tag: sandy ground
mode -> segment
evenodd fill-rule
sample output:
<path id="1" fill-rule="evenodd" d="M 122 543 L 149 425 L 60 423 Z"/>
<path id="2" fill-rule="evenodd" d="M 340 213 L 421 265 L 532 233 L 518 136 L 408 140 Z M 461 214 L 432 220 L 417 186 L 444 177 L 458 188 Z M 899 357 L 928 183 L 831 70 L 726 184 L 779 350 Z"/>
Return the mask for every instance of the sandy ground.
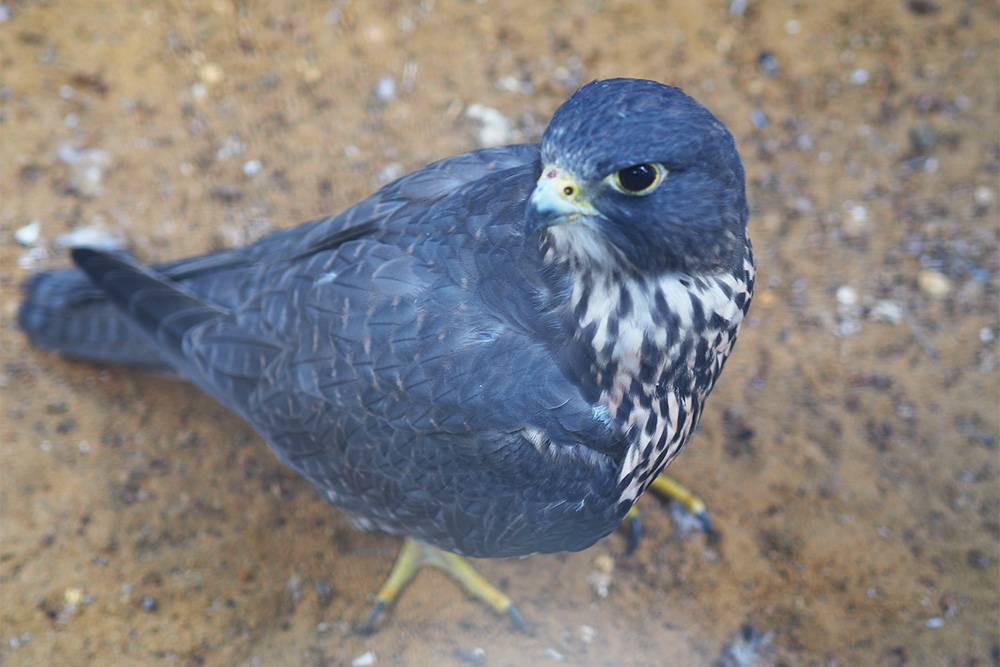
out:
<path id="1" fill-rule="evenodd" d="M 741 16 L 722 3 L 619 1 L 174 2 L 81 0 L 3 4 L 0 104 L 0 277 L 3 393 L 0 432 L 0 653 L 4 664 L 350 665 L 480 664 L 679 665 L 739 664 L 730 645 L 746 624 L 763 634 L 751 658 L 763 665 L 995 665 L 1000 663 L 998 397 L 998 8 L 992 1 L 751 2 Z M 275 460 L 253 430 L 188 386 L 129 371 L 70 362 L 30 348 L 14 324 L 19 284 L 32 270 L 69 264 L 59 236 L 96 227 L 124 239 L 145 261 L 167 260 L 235 244 L 346 207 L 390 179 L 430 161 L 489 143 L 536 140 L 552 112 L 582 81 L 626 74 L 680 85 L 716 112 L 734 132 L 747 167 L 760 281 L 752 317 L 706 411 L 699 435 L 670 470 L 705 496 L 724 537 L 717 545 L 678 532 L 665 505 L 643 501 L 646 539 L 633 557 L 618 533 L 585 552 L 481 563 L 481 570 L 514 597 L 534 629 L 524 637 L 434 572 L 423 573 L 373 636 L 354 633 L 398 547 L 397 539 L 360 533 Z"/>

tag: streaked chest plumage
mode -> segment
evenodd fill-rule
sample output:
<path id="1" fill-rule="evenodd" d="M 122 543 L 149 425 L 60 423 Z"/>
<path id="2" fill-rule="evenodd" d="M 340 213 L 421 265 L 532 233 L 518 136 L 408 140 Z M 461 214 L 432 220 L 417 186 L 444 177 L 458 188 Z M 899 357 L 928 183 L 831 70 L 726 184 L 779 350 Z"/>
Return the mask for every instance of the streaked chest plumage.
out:
<path id="1" fill-rule="evenodd" d="M 619 502 L 631 505 L 652 481 L 681 450 L 700 418 L 704 399 L 712 389 L 733 346 L 752 294 L 754 275 L 752 253 L 748 242 L 742 271 L 737 276 L 730 272 L 695 277 L 671 272 L 654 278 L 629 276 L 624 273 L 577 270 L 572 275 L 567 317 L 574 326 L 577 342 L 593 352 L 589 372 L 584 374 L 584 382 L 592 381 L 597 400 L 625 432 L 628 446 L 618 474 Z"/>

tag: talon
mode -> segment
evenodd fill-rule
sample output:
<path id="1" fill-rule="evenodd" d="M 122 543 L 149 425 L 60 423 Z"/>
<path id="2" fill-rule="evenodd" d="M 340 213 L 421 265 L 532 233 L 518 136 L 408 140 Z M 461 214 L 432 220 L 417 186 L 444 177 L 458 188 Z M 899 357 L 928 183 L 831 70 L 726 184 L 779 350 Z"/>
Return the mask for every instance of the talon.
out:
<path id="1" fill-rule="evenodd" d="M 506 610 L 507 615 L 510 617 L 518 631 L 524 634 L 531 634 L 528 629 L 526 621 L 516 607 L 511 603 Z"/>
<path id="2" fill-rule="evenodd" d="M 385 600 L 377 599 L 375 604 L 366 622 L 356 629 L 358 633 L 364 635 L 370 635 L 374 633 L 376 623 L 385 607 Z"/>
<path id="3" fill-rule="evenodd" d="M 689 514 L 693 515 L 699 526 L 706 535 L 706 539 L 711 543 L 715 543 L 720 539 L 720 535 L 710 518 L 705 503 L 697 496 L 685 487 L 666 475 L 660 475 L 649 485 L 649 491 L 664 500 L 677 502 L 680 507 Z M 631 555 L 637 549 L 642 537 L 642 529 L 638 511 L 634 505 L 626 516 L 629 526 L 629 534 L 625 555 Z"/>
<path id="4" fill-rule="evenodd" d="M 708 514 L 707 509 L 704 509 L 694 515 L 699 522 L 703 531 L 706 535 L 706 539 L 711 543 L 717 543 L 721 537 L 721 535 L 715 527 Z"/>
<path id="5" fill-rule="evenodd" d="M 526 621 L 508 597 L 479 574 L 465 558 L 407 537 L 388 576 L 376 595 L 376 603 L 367 621 L 358 630 L 363 634 L 369 634 L 374 631 L 377 620 L 385 608 L 394 603 L 419 570 L 429 565 L 445 573 L 469 594 L 485 602 L 499 613 L 504 613 L 510 617 L 519 631 L 528 633 Z"/>

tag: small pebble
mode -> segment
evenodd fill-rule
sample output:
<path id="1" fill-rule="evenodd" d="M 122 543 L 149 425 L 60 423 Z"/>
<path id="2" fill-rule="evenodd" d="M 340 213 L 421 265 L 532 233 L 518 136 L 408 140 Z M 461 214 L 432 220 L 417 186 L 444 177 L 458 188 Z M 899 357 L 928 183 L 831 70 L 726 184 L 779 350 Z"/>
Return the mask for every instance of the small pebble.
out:
<path id="1" fill-rule="evenodd" d="M 352 667 L 367 667 L 376 663 L 376 654 L 372 651 L 367 651 L 353 660 L 351 663 Z"/>
<path id="2" fill-rule="evenodd" d="M 404 167 L 400 162 L 391 162 L 380 170 L 377 176 L 378 181 L 383 184 L 388 183 L 397 179 L 403 175 Z"/>
<path id="3" fill-rule="evenodd" d="M 141 602 L 141 607 L 144 611 L 148 612 L 152 612 L 156 610 L 158 605 L 156 600 L 153 596 L 149 595 L 144 595 Z"/>
<path id="4" fill-rule="evenodd" d="M 849 306 L 855 305 L 858 300 L 857 292 L 853 288 L 846 286 L 842 286 L 837 289 L 836 296 L 838 303 Z"/>
<path id="5" fill-rule="evenodd" d="M 546 648 L 546 654 L 551 658 L 559 662 L 565 662 L 567 658 L 563 654 L 556 650 L 550 647 L 551 648 Z"/>
<path id="6" fill-rule="evenodd" d="M 16 230 L 14 234 L 14 238 L 16 242 L 24 246 L 29 247 L 35 246 L 39 241 L 41 234 L 41 224 L 39 220 L 33 220 L 31 223 Z"/>
<path id="7" fill-rule="evenodd" d="M 396 96 L 396 83 L 394 78 L 391 74 L 386 74 L 378 81 L 374 89 L 374 96 L 379 102 L 384 104 L 393 100 Z"/>
<path id="8" fill-rule="evenodd" d="M 975 188 L 973 195 L 976 206 L 980 208 L 987 208 L 994 203 L 996 196 L 994 190 L 987 186 L 982 185 Z"/>
<path id="9" fill-rule="evenodd" d="M 872 321 L 881 322 L 897 325 L 901 324 L 904 319 L 904 315 L 902 307 L 896 302 L 885 300 L 875 301 L 869 312 L 869 317 Z"/>
<path id="10" fill-rule="evenodd" d="M 530 82 L 525 82 L 514 76 L 509 75 L 500 77 L 496 82 L 496 86 L 499 90 L 516 93 L 529 94 L 533 93 L 533 88 Z"/>
<path id="11" fill-rule="evenodd" d="M 79 588 L 69 588 L 64 593 L 64 599 L 67 604 L 73 606 L 79 605 L 83 599 L 83 591 Z"/>
<path id="12" fill-rule="evenodd" d="M 252 176 L 258 174 L 262 169 L 262 164 L 260 160 L 253 159 L 255 160 L 250 160 L 244 163 L 243 168 L 243 173 L 247 176 Z"/>
<path id="13" fill-rule="evenodd" d="M 785 32 L 789 35 L 796 35 L 802 32 L 802 26 L 800 21 L 793 19 L 787 21 L 784 25 Z"/>
<path id="14" fill-rule="evenodd" d="M 221 82 L 224 78 L 224 71 L 218 64 L 212 63 L 206 63 L 200 66 L 197 73 L 200 81 L 209 86 L 215 85 Z"/>
<path id="15" fill-rule="evenodd" d="M 302 584 L 302 580 L 301 576 L 294 572 L 289 578 L 286 584 L 286 589 L 289 591 L 299 590 Z"/>
<path id="16" fill-rule="evenodd" d="M 851 73 L 849 79 L 853 85 L 865 85 L 869 80 L 869 72 L 863 68 L 858 68 Z"/>
<path id="17" fill-rule="evenodd" d="M 926 627 L 931 628 L 938 628 L 943 626 L 944 622 L 942 618 L 938 617 L 934 617 L 926 621 Z"/>
<path id="18" fill-rule="evenodd" d="M 949 277 L 938 271 L 930 269 L 924 269 L 919 272 L 917 280 L 920 291 L 929 296 L 940 298 L 945 296 L 952 292 L 953 286 L 951 279 Z"/>
<path id="19" fill-rule="evenodd" d="M 189 89 L 189 92 L 192 98 L 197 101 L 202 101 L 207 97 L 208 89 L 204 82 L 199 81 L 192 84 Z"/>
<path id="20" fill-rule="evenodd" d="M 510 142 L 513 136 L 510 123 L 506 117 L 496 109 L 479 104 L 472 104 L 466 109 L 465 114 L 468 118 L 478 121 L 481 125 L 478 136 L 480 145 L 484 147 L 490 147 L 502 145 Z"/>

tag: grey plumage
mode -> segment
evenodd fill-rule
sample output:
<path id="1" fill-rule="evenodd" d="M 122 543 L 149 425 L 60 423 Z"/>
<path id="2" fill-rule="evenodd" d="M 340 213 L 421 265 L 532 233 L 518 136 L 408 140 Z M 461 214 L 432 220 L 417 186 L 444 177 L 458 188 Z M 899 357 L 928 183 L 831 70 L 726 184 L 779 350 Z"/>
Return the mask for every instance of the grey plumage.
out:
<path id="1" fill-rule="evenodd" d="M 344 213 L 270 235 L 253 245 L 147 269 L 130 257 L 83 249 L 73 251 L 79 270 L 42 274 L 29 281 L 18 319 L 34 343 L 71 356 L 171 370 L 193 382 L 252 424 L 280 457 L 363 527 L 411 536 L 474 557 L 583 549 L 614 529 L 646 485 L 684 445 L 731 348 L 752 293 L 753 274 L 742 169 L 730 134 L 709 112 L 676 89 L 651 82 L 614 80 L 587 84 L 557 112 L 542 143 L 478 151 L 437 162 L 391 184 Z M 532 194 L 542 187 L 544 165 L 559 165 L 587 193 L 585 212 L 571 218 L 540 209 Z M 614 190 L 606 179 L 618 170 L 645 162 L 662 166 L 663 183 L 640 197 Z"/>

